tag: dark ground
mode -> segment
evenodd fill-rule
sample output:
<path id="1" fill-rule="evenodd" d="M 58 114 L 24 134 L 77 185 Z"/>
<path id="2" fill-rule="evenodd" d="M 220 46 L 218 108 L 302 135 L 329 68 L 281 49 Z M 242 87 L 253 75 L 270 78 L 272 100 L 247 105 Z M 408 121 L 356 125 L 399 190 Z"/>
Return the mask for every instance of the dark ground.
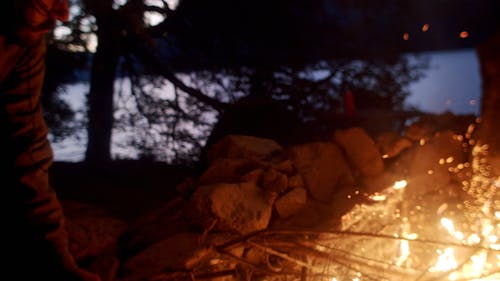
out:
<path id="1" fill-rule="evenodd" d="M 107 210 L 116 217 L 128 221 L 132 221 L 147 212 L 154 210 L 169 201 L 176 192 L 175 186 L 192 174 L 192 170 L 186 167 L 169 165 L 162 163 L 126 160 L 124 161 L 115 161 L 102 167 L 92 167 L 82 163 L 56 162 L 51 169 L 51 179 L 52 185 L 61 200 L 73 200 L 84 203 L 88 203 Z"/>

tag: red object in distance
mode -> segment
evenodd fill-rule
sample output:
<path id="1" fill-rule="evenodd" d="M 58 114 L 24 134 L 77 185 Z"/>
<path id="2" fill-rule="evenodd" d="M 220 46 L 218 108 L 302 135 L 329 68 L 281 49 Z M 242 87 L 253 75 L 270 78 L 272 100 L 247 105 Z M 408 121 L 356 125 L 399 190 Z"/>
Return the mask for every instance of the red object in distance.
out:
<path id="1" fill-rule="evenodd" d="M 344 94 L 344 113 L 346 117 L 351 118 L 355 116 L 356 112 L 355 105 L 355 101 L 353 93 L 350 91 L 349 91 Z"/>

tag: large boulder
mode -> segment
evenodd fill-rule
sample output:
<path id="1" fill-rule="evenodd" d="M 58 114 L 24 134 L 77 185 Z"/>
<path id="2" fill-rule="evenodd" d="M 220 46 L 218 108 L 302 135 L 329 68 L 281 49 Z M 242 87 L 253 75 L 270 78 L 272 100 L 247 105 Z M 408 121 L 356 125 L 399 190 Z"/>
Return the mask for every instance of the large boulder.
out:
<path id="1" fill-rule="evenodd" d="M 279 194 L 284 192 L 287 189 L 288 185 L 288 178 L 287 176 L 272 168 L 270 168 L 263 173 L 261 185 L 263 189 L 270 191 L 275 192 Z"/>
<path id="2" fill-rule="evenodd" d="M 382 158 L 393 158 L 399 155 L 403 151 L 411 147 L 412 147 L 413 143 L 408 139 L 395 132 L 385 132 L 378 135 L 375 140 L 376 141 L 376 145 L 382 155 Z"/>
<path id="3" fill-rule="evenodd" d="M 241 234 L 245 234 L 264 229 L 268 226 L 271 216 L 273 203 L 277 196 L 276 193 L 263 190 L 254 183 L 247 182 L 236 184 L 228 184 L 222 183 L 210 185 L 199 186 L 192 196 L 186 209 L 194 223 L 201 226 L 206 230 L 212 228 L 225 231 L 235 231 Z"/>
<path id="4" fill-rule="evenodd" d="M 301 199 L 297 200 L 298 204 L 297 209 L 293 210 L 295 207 L 288 205 L 287 206 L 292 208 L 285 211 L 290 211 L 290 215 L 286 217 L 282 217 L 272 220 L 271 227 L 280 229 L 281 228 L 312 228 L 327 229 L 336 227 L 338 219 L 337 212 L 337 204 L 327 203 L 321 202 L 307 197 L 305 204 Z M 297 199 L 301 196 L 299 190 L 295 195 Z M 296 204 L 295 202 L 291 204 Z"/>
<path id="5" fill-rule="evenodd" d="M 360 171 L 363 176 L 374 176 L 380 174 L 384 168 L 384 164 L 382 160 L 382 157 L 373 139 L 361 128 L 351 128 L 346 130 L 337 130 L 334 135 L 334 140 L 345 152 L 349 161 L 356 170 Z"/>
<path id="6" fill-rule="evenodd" d="M 335 144 L 328 142 L 317 142 L 294 146 L 289 148 L 289 156 L 293 163 L 298 173 L 303 180 L 306 188 L 314 199 L 324 202 L 330 202 L 338 186 L 347 185 L 354 183 L 354 179 L 341 151 Z"/>
<path id="7" fill-rule="evenodd" d="M 198 185 L 208 185 L 216 183 L 235 183 L 240 182 L 240 178 L 241 178 L 249 172 L 266 165 L 261 162 L 252 159 L 240 158 L 216 158 L 210 165 L 204 173 L 200 176 Z"/>
<path id="8" fill-rule="evenodd" d="M 279 155 L 283 152 L 283 148 L 275 141 L 268 139 L 242 135 L 228 135 L 209 148 L 207 161 L 212 162 L 216 159 L 221 158 L 235 158 L 257 160 L 268 160 L 275 156 Z"/>
<path id="9" fill-rule="evenodd" d="M 276 200 L 275 204 L 275 208 L 280 218 L 287 218 L 295 214 L 301 210 L 305 205 L 307 201 L 307 191 L 303 188 L 296 188 L 291 190 Z"/>

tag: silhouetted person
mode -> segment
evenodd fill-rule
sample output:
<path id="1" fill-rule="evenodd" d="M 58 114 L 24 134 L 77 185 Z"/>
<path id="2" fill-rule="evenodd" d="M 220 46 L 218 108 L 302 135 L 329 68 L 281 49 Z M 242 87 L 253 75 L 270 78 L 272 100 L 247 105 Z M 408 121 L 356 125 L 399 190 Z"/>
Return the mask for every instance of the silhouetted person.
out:
<path id="1" fill-rule="evenodd" d="M 29 280 L 98 281 L 99 277 L 80 268 L 76 263 L 68 248 L 68 237 L 64 227 L 64 220 L 61 206 L 54 192 L 49 185 L 47 170 L 52 162 L 52 152 L 47 137 L 47 129 L 43 119 L 40 98 L 45 66 L 45 46 L 44 35 L 53 28 L 57 20 L 68 20 L 68 0 L 1 0 L 0 5 L 1 20 L 0 31 L 0 181 L 2 195 L 2 232 L 4 236 L 2 251 L 2 276 L 8 278 L 3 280 Z"/>

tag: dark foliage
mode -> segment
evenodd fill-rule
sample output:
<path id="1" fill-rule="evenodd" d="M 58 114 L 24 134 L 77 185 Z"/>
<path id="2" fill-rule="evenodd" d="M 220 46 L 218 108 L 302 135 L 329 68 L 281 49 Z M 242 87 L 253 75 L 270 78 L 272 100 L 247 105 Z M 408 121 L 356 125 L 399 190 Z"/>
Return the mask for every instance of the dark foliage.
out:
<path id="1" fill-rule="evenodd" d="M 99 46 L 94 56 L 94 68 L 91 75 L 100 79 L 91 80 L 90 97 L 94 96 L 100 99 L 90 99 L 91 126 L 103 128 L 97 120 L 111 120 L 105 134 L 89 129 L 90 139 L 109 152 L 112 128 L 125 131 L 130 137 L 126 144 L 138 148 L 140 157 L 171 161 L 190 161 L 196 159 L 206 142 L 211 143 L 226 133 L 244 133 L 273 138 L 285 143 L 321 138 L 334 128 L 376 116 L 387 116 L 390 111 L 401 112 L 404 99 L 408 94 L 407 85 L 421 77 L 425 61 L 409 59 L 399 54 L 409 50 L 423 49 L 424 39 L 408 42 L 401 40 L 402 33 L 421 25 L 421 20 L 443 19 L 442 27 L 448 30 L 460 20 L 446 8 L 451 6 L 456 13 L 463 11 L 462 18 L 475 28 L 485 27 L 466 7 L 478 7 L 487 17 L 493 1 L 487 0 L 472 4 L 464 0 L 457 2 L 441 1 L 432 5 L 434 9 L 423 7 L 420 2 L 387 0 L 382 2 L 364 1 L 232 1 L 224 0 L 210 1 L 182 0 L 176 8 L 168 6 L 166 0 L 156 3 L 131 0 L 120 6 L 111 1 L 74 1 L 80 9 L 73 20 L 66 26 L 72 31 L 61 40 L 74 50 L 85 51 L 91 34 L 97 33 Z M 343 116 L 344 104 L 343 94 L 353 92 L 357 114 L 355 119 Z M 163 21 L 153 26 L 147 23 L 143 17 L 145 12 L 163 16 Z M 114 79 L 128 77 L 118 89 L 114 89 Z M 96 67 L 96 59 L 108 68 L 107 74 L 100 72 L 104 68 Z M 87 157 L 103 158 L 96 151 L 87 151 Z M 100 107 L 95 106 L 101 98 L 111 101 Z M 298 128 L 308 128 L 300 134 L 295 133 Z"/>

